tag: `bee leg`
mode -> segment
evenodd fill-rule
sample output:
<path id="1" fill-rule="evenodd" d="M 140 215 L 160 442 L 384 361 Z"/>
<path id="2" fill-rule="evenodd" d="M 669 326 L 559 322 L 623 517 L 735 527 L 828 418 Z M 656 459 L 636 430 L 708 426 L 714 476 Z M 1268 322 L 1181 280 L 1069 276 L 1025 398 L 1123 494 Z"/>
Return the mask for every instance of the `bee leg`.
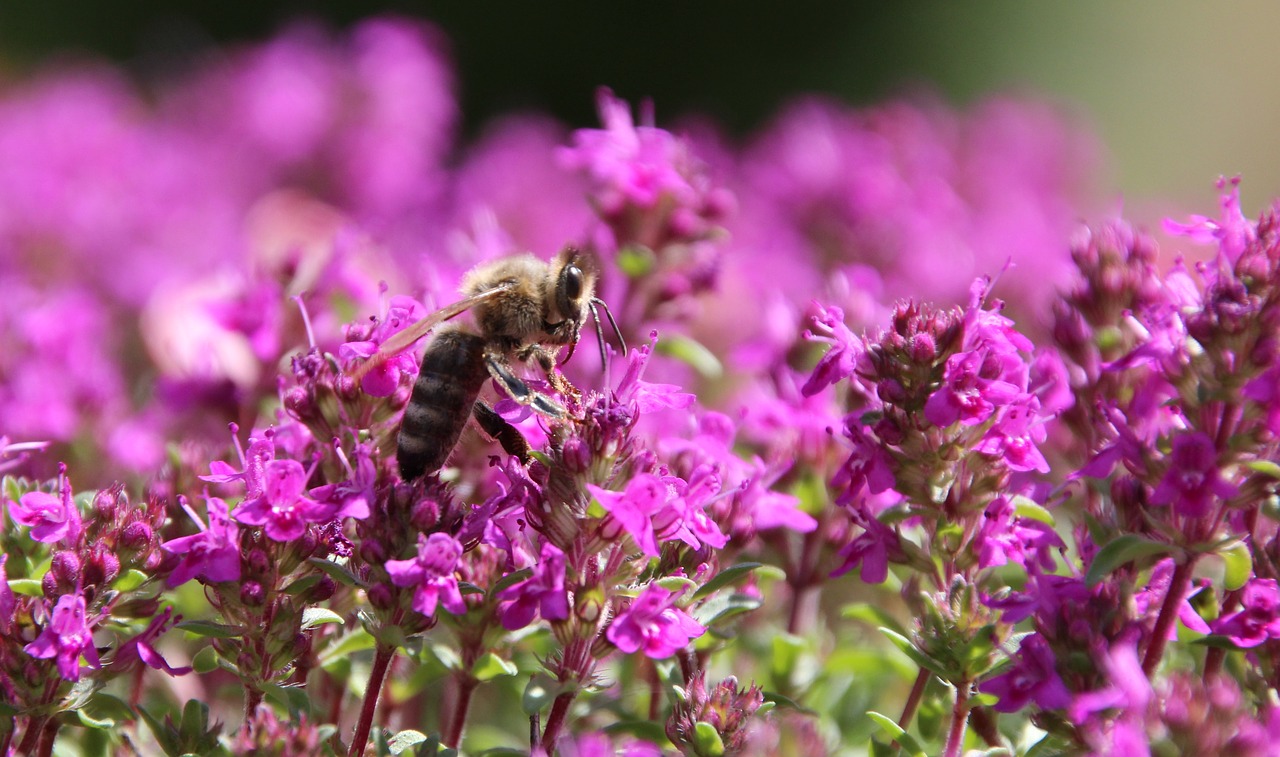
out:
<path id="1" fill-rule="evenodd" d="M 536 343 L 524 348 L 517 356 L 523 361 L 534 361 L 545 374 L 552 387 L 559 393 L 576 398 L 581 398 L 581 392 L 566 379 L 556 366 L 556 353 Z"/>
<path id="2" fill-rule="evenodd" d="M 478 400 L 473 407 L 473 415 L 483 431 L 499 443 L 504 451 L 527 464 L 530 460 L 530 448 L 527 441 L 518 430 L 499 415 L 486 403 Z"/>
<path id="3" fill-rule="evenodd" d="M 549 397 L 533 390 L 523 381 L 512 372 L 506 360 L 499 351 L 491 349 L 485 352 L 485 364 L 493 378 L 500 383 L 511 398 L 520 404 L 525 405 L 546 416 L 558 418 L 563 418 L 567 413 L 564 407 Z"/>

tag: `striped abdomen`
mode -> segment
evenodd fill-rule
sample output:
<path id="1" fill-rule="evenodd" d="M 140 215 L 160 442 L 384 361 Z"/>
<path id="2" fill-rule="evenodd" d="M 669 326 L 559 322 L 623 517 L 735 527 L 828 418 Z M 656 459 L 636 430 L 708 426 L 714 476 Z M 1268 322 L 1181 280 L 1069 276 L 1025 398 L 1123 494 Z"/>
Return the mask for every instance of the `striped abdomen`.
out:
<path id="1" fill-rule="evenodd" d="M 398 437 L 397 459 L 403 481 L 409 481 L 440 469 L 456 444 L 469 417 L 479 392 L 488 376 L 484 358 L 485 339 L 458 329 L 444 329 L 437 332 L 427 347 L 411 397 L 405 409 Z"/>

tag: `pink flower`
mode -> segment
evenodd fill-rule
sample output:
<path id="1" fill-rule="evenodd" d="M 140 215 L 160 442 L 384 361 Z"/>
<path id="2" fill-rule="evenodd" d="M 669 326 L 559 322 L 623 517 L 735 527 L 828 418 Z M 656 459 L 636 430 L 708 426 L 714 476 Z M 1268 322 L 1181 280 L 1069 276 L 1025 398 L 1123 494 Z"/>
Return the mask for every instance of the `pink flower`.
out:
<path id="1" fill-rule="evenodd" d="M 499 611 L 503 627 L 509 630 L 515 630 L 528 626 L 539 613 L 544 620 L 561 620 L 567 618 L 570 610 L 565 586 L 566 554 L 549 542 L 543 542 L 539 562 L 533 567 L 534 573 L 529 578 L 504 589 L 498 597 L 502 602 Z"/>
<path id="2" fill-rule="evenodd" d="M 240 567 L 238 529 L 234 522 L 230 520 L 226 503 L 221 499 L 209 497 L 207 501 L 208 529 L 183 501 L 183 507 L 200 529 L 200 533 L 167 541 L 161 545 L 166 552 L 183 555 L 182 560 L 166 580 L 166 585 L 171 588 L 184 583 L 195 576 L 211 583 L 240 580 Z"/>
<path id="3" fill-rule="evenodd" d="M 993 707 L 996 711 L 1009 713 L 1018 711 L 1032 702 L 1042 709 L 1058 709 L 1067 707 L 1071 702 L 1071 694 L 1057 673 L 1054 653 L 1040 635 L 1032 635 L 1025 638 L 1012 669 L 987 681 L 979 687 L 981 692 L 995 695 L 1000 699 Z"/>
<path id="4" fill-rule="evenodd" d="M 68 545 L 76 544 L 81 534 L 81 517 L 72 497 L 69 481 L 63 475 L 60 496 L 56 497 L 48 493 L 36 491 L 23 494 L 17 502 L 9 502 L 9 513 L 15 523 L 31 528 L 31 538 L 41 543 L 61 542 Z"/>
<path id="5" fill-rule="evenodd" d="M 1255 578 L 1249 581 L 1242 590 L 1241 603 L 1242 609 L 1217 621 L 1214 627 L 1214 633 L 1228 637 L 1240 648 L 1252 648 L 1272 639 L 1280 638 L 1280 591 L 1275 580 Z"/>
<path id="6" fill-rule="evenodd" d="M 941 428 L 946 428 L 958 421 L 966 425 L 975 425 L 981 423 L 991 416 L 995 408 L 1010 403 L 1019 393 L 1018 387 L 1006 381 L 987 377 L 984 371 L 987 356 L 979 351 L 970 351 L 952 355 L 947 361 L 944 371 L 943 384 L 928 399 L 925 406 L 925 416 L 932 423 Z"/>
<path id="7" fill-rule="evenodd" d="M 0 634 L 8 634 L 12 627 L 16 605 L 15 595 L 9 585 L 6 573 L 7 554 L 0 554 Z"/>
<path id="8" fill-rule="evenodd" d="M 417 556 L 403 560 L 389 560 L 385 565 L 388 574 L 395 585 L 403 587 L 415 587 L 413 609 L 425 616 L 433 616 L 438 603 L 457 616 L 466 612 L 466 608 L 454 573 L 463 550 L 461 544 L 453 537 L 443 533 L 434 533 L 429 536 L 419 535 L 419 548 Z"/>
<path id="9" fill-rule="evenodd" d="M 654 530 L 653 517 L 666 502 L 669 494 L 667 485 L 659 478 L 651 474 L 639 474 L 631 479 L 623 492 L 609 491 L 589 483 L 586 488 L 609 514 L 609 518 L 631 535 L 637 546 L 644 554 L 657 557 L 660 553 Z"/>
<path id="10" fill-rule="evenodd" d="M 48 623 L 36 639 L 24 647 L 25 651 L 33 657 L 44 659 L 56 657 L 58 670 L 65 680 L 78 681 L 80 677 L 79 658 L 83 655 L 91 667 L 98 668 L 100 663 L 92 638 L 92 633 L 86 621 L 86 603 L 83 595 L 63 594 L 58 600 L 52 611 Z"/>
<path id="11" fill-rule="evenodd" d="M 1238 488 L 1222 478 L 1217 461 L 1217 452 L 1213 440 L 1204 432 L 1195 432 L 1175 437 L 1167 471 L 1151 496 L 1152 504 L 1173 504 L 1175 513 L 1193 518 L 1204 517 L 1210 514 L 1216 499 L 1228 499 L 1238 493 Z"/>
<path id="12" fill-rule="evenodd" d="M 298 461 L 286 460 L 273 460 L 266 465 L 264 472 L 263 490 L 260 496 L 243 501 L 236 509 L 234 516 L 236 520 L 243 524 L 263 527 L 269 537 L 277 541 L 291 541 L 302 536 L 308 523 L 320 523 L 332 519 L 334 512 L 333 507 L 313 500 L 303 494 L 308 474 Z"/>
<path id="13" fill-rule="evenodd" d="M 674 605 L 678 595 L 656 584 L 650 584 L 632 601 L 631 605 L 614 619 L 606 633 L 607 639 L 620 650 L 629 654 L 642 650 L 647 657 L 663 660 L 688 645 L 691 640 L 702 635 L 706 629 L 689 615 Z"/>
<path id="14" fill-rule="evenodd" d="M 113 666 L 125 666 L 138 658 L 148 666 L 160 670 L 172 676 L 182 676 L 192 671 L 191 667 L 172 667 L 152 646 L 155 640 L 164 633 L 173 615 L 173 607 L 166 607 L 164 611 L 153 619 L 144 630 L 126 641 L 119 647 L 112 661 Z M 181 620 L 180 615 L 174 621 Z"/>

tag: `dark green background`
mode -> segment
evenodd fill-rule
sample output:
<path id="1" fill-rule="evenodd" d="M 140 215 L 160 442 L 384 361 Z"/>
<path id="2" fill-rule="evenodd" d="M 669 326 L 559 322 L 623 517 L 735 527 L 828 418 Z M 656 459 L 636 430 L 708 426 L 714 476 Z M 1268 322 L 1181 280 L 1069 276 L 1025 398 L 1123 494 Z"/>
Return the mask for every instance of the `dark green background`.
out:
<path id="1" fill-rule="evenodd" d="M 1214 4 L 1191 0 L 1076 0 L 1060 4 L 997 0 L 978 3 L 932 0 L 900 3 L 822 2 L 785 3 L 653 0 L 646 2 L 539 2 L 487 1 L 366 3 L 335 0 L 315 2 L 0 0 L 0 65 L 15 77 L 69 50 L 112 58 L 144 78 L 179 75 L 202 50 L 230 42 L 265 38 L 297 16 L 322 19 L 337 27 L 379 12 L 400 12 L 435 20 L 451 42 L 465 127 L 469 134 L 495 114 L 526 107 L 549 111 L 572 125 L 595 125 L 592 91 L 604 83 L 629 100 L 653 97 L 661 124 L 691 111 L 711 115 L 732 132 L 744 133 L 768 118 L 786 100 L 801 92 L 826 92 L 856 105 L 922 87 L 960 106 L 994 92 L 1030 93 L 1057 101 L 1099 135 L 1111 169 L 1100 182 L 1113 208 L 1141 218 L 1173 207 L 1147 198 L 1172 198 L 1189 207 L 1213 208 L 1213 180 L 1220 174 L 1244 173 L 1245 208 L 1252 212 L 1280 191 L 1280 96 L 1275 95 L 1280 66 L 1272 36 L 1280 24 L 1280 4 L 1262 0 Z"/>

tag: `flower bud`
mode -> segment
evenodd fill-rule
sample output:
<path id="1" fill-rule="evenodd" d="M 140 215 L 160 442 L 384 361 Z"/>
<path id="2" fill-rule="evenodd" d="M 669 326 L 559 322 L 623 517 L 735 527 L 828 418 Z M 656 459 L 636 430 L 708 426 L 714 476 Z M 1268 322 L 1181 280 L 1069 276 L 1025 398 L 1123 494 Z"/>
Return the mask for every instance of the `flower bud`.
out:
<path id="1" fill-rule="evenodd" d="M 140 521 L 136 521 L 126 526 L 121 532 L 120 543 L 126 549 L 136 552 L 141 552 L 147 549 L 151 544 L 153 532 L 149 524 Z"/>
<path id="2" fill-rule="evenodd" d="M 380 582 L 369 587 L 366 593 L 370 604 L 376 609 L 383 611 L 388 611 L 394 608 L 395 602 L 395 596 L 391 588 L 386 584 Z"/>
<path id="3" fill-rule="evenodd" d="M 373 565 L 381 565 L 385 563 L 387 559 L 386 551 L 384 546 L 380 541 L 371 538 L 363 541 L 360 547 L 360 557 L 366 564 Z"/>
<path id="4" fill-rule="evenodd" d="M 330 577 L 326 575 L 321 577 L 320 581 L 313 586 L 308 595 L 308 601 L 312 603 L 318 603 L 326 600 L 332 597 L 336 590 L 336 582 Z"/>
<path id="5" fill-rule="evenodd" d="M 305 388 L 298 386 L 291 389 L 286 392 L 283 400 L 286 410 L 293 416 L 299 419 L 312 419 L 317 417 L 317 409 L 313 397 Z"/>
<path id="6" fill-rule="evenodd" d="M 52 555 L 49 573 L 60 586 L 67 587 L 75 587 L 81 582 L 81 562 L 78 555 L 74 551 L 66 550 L 61 550 Z"/>
<path id="7" fill-rule="evenodd" d="M 260 607 L 265 600 L 265 592 L 261 584 L 256 581 L 247 581 L 242 585 L 240 593 L 240 599 L 243 604 L 248 607 Z"/>
<path id="8" fill-rule="evenodd" d="M 84 569 L 83 581 L 86 585 L 109 585 L 120 573 L 120 562 L 118 557 L 103 547 L 96 547 L 91 555 L 87 564 Z"/>
<path id="9" fill-rule="evenodd" d="M 579 475 L 587 472 L 590 468 L 591 456 L 587 443 L 578 437 L 571 437 L 565 441 L 561 450 L 561 459 L 565 470 L 571 474 Z"/>
<path id="10" fill-rule="evenodd" d="M 260 548 L 254 548 L 249 551 L 244 561 L 245 566 L 250 574 L 254 576 L 265 576 L 269 574 L 272 564 L 270 558 L 264 549 Z"/>
<path id="11" fill-rule="evenodd" d="M 419 501 L 413 506 L 410 519 L 411 524 L 419 531 L 426 532 L 430 530 L 439 523 L 441 510 L 439 503 L 433 499 L 426 498 Z"/>

